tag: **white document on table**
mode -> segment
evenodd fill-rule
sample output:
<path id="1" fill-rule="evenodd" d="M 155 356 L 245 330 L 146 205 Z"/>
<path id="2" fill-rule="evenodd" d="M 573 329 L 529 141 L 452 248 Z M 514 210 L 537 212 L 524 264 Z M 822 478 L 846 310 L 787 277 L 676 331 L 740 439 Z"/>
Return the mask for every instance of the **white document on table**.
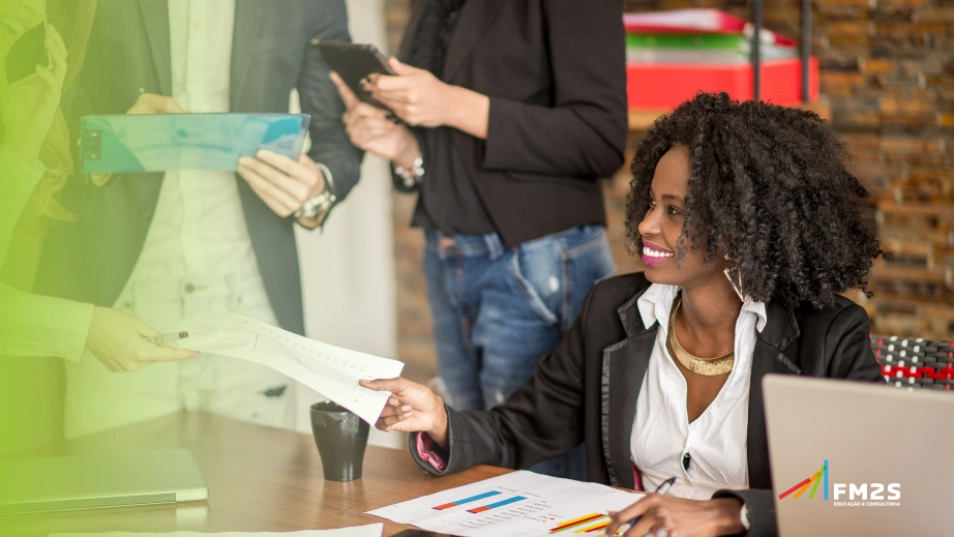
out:
<path id="1" fill-rule="evenodd" d="M 190 532 L 150 533 L 132 533 L 120 532 L 98 533 L 71 533 L 49 534 L 48 537 L 173 537 L 381 537 L 383 530 L 383 524 L 379 523 L 369 525 L 329 530 L 311 530 L 292 532 L 257 532 L 253 533 L 239 532 L 206 533 Z"/>
<path id="2" fill-rule="evenodd" d="M 404 524 L 412 524 L 428 531 L 467 537 L 548 536 L 557 534 L 561 537 L 591 536 L 600 535 L 609 521 L 607 511 L 618 511 L 634 503 L 645 495 L 638 493 L 626 492 L 603 485 L 547 476 L 527 471 L 518 471 L 371 511 L 366 513 Z"/>
<path id="3" fill-rule="evenodd" d="M 399 377 L 405 365 L 400 361 L 378 357 L 322 343 L 238 314 L 222 314 L 199 312 L 186 318 L 177 326 L 177 330 L 188 331 L 188 337 L 177 342 L 180 348 L 247 360 L 268 366 L 306 385 L 353 412 L 372 425 L 377 421 L 391 393 L 371 390 L 361 387 L 357 380 L 389 379 Z"/>

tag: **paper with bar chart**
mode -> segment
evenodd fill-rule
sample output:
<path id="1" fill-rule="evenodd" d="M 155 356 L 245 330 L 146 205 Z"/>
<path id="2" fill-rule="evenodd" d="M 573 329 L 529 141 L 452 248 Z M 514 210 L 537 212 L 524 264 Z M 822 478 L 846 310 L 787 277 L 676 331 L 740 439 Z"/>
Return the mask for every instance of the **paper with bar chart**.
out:
<path id="1" fill-rule="evenodd" d="M 370 390 L 359 386 L 358 380 L 394 378 L 400 375 L 404 365 L 399 361 L 374 356 L 322 343 L 238 314 L 220 314 L 201 312 L 187 317 L 177 328 L 188 333 L 188 337 L 177 343 L 181 348 L 248 360 L 268 366 L 306 385 L 356 414 L 373 425 L 382 412 L 390 393 Z"/>
<path id="2" fill-rule="evenodd" d="M 600 535 L 609 522 L 607 511 L 619 511 L 639 500 L 643 494 L 626 492 L 602 485 L 552 477 L 525 471 L 519 471 L 375 510 L 367 513 L 400 523 L 416 525 L 424 530 L 466 537 L 544 536 L 577 537 Z"/>

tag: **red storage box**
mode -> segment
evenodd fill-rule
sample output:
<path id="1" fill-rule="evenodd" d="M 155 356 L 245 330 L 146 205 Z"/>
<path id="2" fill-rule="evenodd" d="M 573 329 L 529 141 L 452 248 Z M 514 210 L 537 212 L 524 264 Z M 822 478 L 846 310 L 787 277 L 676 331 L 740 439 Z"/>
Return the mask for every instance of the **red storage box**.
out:
<path id="1" fill-rule="evenodd" d="M 752 65 L 747 63 L 718 65 L 704 64 L 627 64 L 627 89 L 629 108 L 634 109 L 670 109 L 691 98 L 699 91 L 714 92 L 725 91 L 735 100 L 743 101 L 753 99 L 753 86 Z M 764 61 L 761 65 L 761 100 L 780 105 L 796 105 L 802 103 L 801 86 L 801 60 L 796 58 Z M 819 93 L 818 59 L 812 57 L 809 61 L 809 89 L 811 102 L 817 102 Z"/>

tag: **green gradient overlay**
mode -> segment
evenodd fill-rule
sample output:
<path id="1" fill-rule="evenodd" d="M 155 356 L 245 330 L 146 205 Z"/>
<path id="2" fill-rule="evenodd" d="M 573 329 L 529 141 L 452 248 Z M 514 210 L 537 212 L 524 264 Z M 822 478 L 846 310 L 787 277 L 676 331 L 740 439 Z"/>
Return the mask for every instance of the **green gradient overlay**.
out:
<path id="1" fill-rule="evenodd" d="M 91 100 L 96 113 L 124 113 L 134 104 L 137 94 L 108 97 L 98 94 L 91 99 L 83 90 L 85 82 L 95 77 L 97 87 L 116 85 L 129 73 L 115 71 L 107 57 L 116 55 L 115 45 L 96 41 L 95 36 L 117 34 L 136 20 L 93 20 L 96 0 L 0 0 L 0 61 L 6 62 L 9 50 L 19 37 L 18 31 L 47 21 L 61 34 L 68 56 L 62 98 L 48 110 L 37 104 L 37 95 L 44 87 L 40 76 L 34 76 L 17 86 L 9 87 L 0 62 L 0 213 L 0 383 L 0 465 L 20 458 L 69 453 L 73 448 L 64 443 L 64 422 L 71 409 L 65 409 L 66 359 L 97 360 L 85 345 L 92 345 L 93 333 L 99 334 L 99 348 L 118 356 L 144 342 L 143 324 L 129 314 L 113 311 L 109 314 L 93 313 L 92 299 L 96 294 L 72 268 L 85 256 L 92 255 L 92 245 L 77 241 L 67 245 L 66 253 L 52 260 L 40 254 L 51 231 L 85 225 L 101 193 L 109 188 L 73 171 L 76 166 L 79 117 L 91 113 Z M 66 517 L 37 514 L 29 516 L 0 514 L 0 535 L 45 535 L 51 531 L 175 530 L 175 526 L 165 528 L 113 527 L 98 524 L 108 518 L 110 509 Z M 127 409 L 131 421 L 138 413 L 127 400 L 94 393 L 100 400 L 79 407 L 113 407 L 121 417 Z M 23 486 L 0 476 L 0 499 L 19 499 Z M 132 9 L 116 12 L 139 16 L 138 2 L 131 0 L 99 0 L 101 4 L 128 4 Z M 134 255 L 117 249 L 105 255 L 108 263 L 127 262 Z M 41 290 L 37 284 L 48 273 L 69 275 L 43 281 Z M 87 426 L 95 430 L 97 415 L 85 416 Z M 99 444 L 95 449 L 109 451 L 123 448 Z M 40 137 L 30 132 L 43 130 Z M 110 342 L 103 334 L 115 336 Z"/>

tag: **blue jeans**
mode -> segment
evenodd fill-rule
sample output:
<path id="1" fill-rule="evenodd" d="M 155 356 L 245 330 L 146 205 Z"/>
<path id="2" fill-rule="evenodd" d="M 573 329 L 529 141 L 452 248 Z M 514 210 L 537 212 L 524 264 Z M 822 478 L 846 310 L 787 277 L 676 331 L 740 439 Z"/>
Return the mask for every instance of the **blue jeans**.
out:
<path id="1" fill-rule="evenodd" d="M 586 225 L 530 241 L 508 250 L 504 249 L 498 235 L 454 235 L 433 231 L 425 231 L 426 244 L 424 267 L 441 378 L 450 398 L 449 405 L 458 410 L 485 410 L 503 402 L 529 379 L 539 358 L 553 351 L 580 312 L 585 297 L 594 283 L 613 274 L 615 265 L 602 226 Z M 580 446 L 569 454 L 546 461 L 534 467 L 534 471 L 562 477 L 585 479 L 583 451 Z"/>

